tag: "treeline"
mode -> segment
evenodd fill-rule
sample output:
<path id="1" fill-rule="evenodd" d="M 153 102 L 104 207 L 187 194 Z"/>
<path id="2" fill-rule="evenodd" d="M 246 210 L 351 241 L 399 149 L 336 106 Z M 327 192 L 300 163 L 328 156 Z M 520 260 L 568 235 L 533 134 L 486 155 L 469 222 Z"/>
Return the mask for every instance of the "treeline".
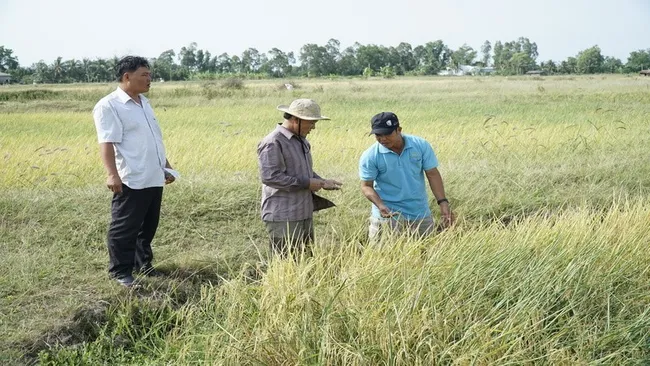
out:
<path id="1" fill-rule="evenodd" d="M 515 75 L 537 70 L 550 74 L 628 73 L 650 68 L 650 49 L 631 52 L 626 62 L 611 56 L 604 56 L 598 46 L 591 47 L 561 61 L 550 60 L 538 62 L 538 45 L 523 36 L 514 41 L 496 42 L 485 41 L 478 51 L 465 44 L 454 51 L 441 40 L 414 47 L 404 42 L 394 47 L 370 44 L 364 45 L 357 43 L 342 50 L 338 40 L 330 39 L 325 45 L 305 44 L 297 55 L 274 48 L 265 53 L 249 47 L 239 55 L 220 54 L 214 56 L 209 50 L 199 49 L 197 43 L 192 43 L 176 52 L 172 49 L 162 52 L 159 56 L 150 59 L 154 79 L 174 80 L 209 79 L 233 76 L 252 78 L 278 78 L 294 76 L 314 77 L 336 75 L 342 76 L 379 75 L 386 77 L 397 75 L 435 75 L 443 71 L 458 70 L 463 66 L 475 66 L 475 70 L 503 75 Z M 30 66 L 21 66 L 11 49 L 0 46 L 0 71 L 10 73 L 15 82 L 40 83 L 106 82 L 115 80 L 114 72 L 118 57 L 106 59 L 74 59 L 64 60 L 60 57 L 50 63 L 40 61 Z"/>

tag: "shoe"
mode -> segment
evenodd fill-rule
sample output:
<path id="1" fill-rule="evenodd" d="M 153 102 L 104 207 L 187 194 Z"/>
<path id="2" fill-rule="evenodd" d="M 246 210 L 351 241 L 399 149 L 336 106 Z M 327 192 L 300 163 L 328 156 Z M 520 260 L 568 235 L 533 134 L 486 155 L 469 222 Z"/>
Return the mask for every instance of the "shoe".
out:
<path id="1" fill-rule="evenodd" d="M 128 276 L 119 277 L 115 278 L 115 281 L 121 285 L 128 288 L 133 287 L 135 284 L 135 278 L 131 275 L 126 275 Z"/>
<path id="2" fill-rule="evenodd" d="M 165 274 L 157 270 L 153 267 L 149 266 L 150 267 L 144 267 L 142 268 L 137 272 L 148 277 L 161 277 Z"/>

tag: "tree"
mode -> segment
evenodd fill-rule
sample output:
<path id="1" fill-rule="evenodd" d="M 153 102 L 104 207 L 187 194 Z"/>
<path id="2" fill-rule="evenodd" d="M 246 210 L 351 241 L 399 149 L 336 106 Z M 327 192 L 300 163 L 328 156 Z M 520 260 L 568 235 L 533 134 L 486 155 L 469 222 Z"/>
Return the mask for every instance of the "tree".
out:
<path id="1" fill-rule="evenodd" d="M 263 67 L 265 73 L 273 77 L 283 77 L 290 73 L 292 69 L 292 65 L 295 61 L 293 53 L 291 52 L 287 54 L 277 48 L 272 48 L 268 53 L 270 57 Z"/>
<path id="2" fill-rule="evenodd" d="M 493 64 L 496 70 L 501 70 L 503 62 L 503 46 L 501 42 L 497 41 L 496 43 L 495 41 L 493 52 L 494 50 L 493 63 Z"/>
<path id="3" fill-rule="evenodd" d="M 491 44 L 489 40 L 486 40 L 482 46 L 481 48 L 482 56 L 482 60 L 483 64 L 485 67 L 489 66 L 490 57 L 490 53 L 492 49 L 492 48 Z"/>
<path id="4" fill-rule="evenodd" d="M 558 70 L 556 65 L 554 61 L 550 60 L 549 60 L 545 62 L 542 61 L 540 64 L 540 69 L 549 75 L 557 73 Z"/>
<path id="5" fill-rule="evenodd" d="M 34 80 L 35 71 L 32 64 L 32 67 L 28 67 L 26 68 L 18 66 L 18 67 L 14 69 L 9 71 L 13 79 L 21 82 L 31 84 Z"/>
<path id="6" fill-rule="evenodd" d="M 53 78 L 52 75 L 51 68 L 42 60 L 34 64 L 35 76 L 34 80 L 37 82 L 43 83 L 47 83 L 51 82 Z"/>
<path id="7" fill-rule="evenodd" d="M 203 73 L 213 71 L 215 70 L 211 70 L 211 56 L 210 52 L 206 50 L 206 51 L 199 49 L 196 53 L 196 70 Z"/>
<path id="8" fill-rule="evenodd" d="M 81 62 L 75 59 L 70 59 L 72 60 L 67 60 L 63 62 L 63 67 L 65 71 L 65 75 L 64 82 L 68 83 L 73 82 L 79 82 L 84 80 L 85 78 Z"/>
<path id="9" fill-rule="evenodd" d="M 396 52 L 399 59 L 397 66 L 401 69 L 402 73 L 406 73 L 415 70 L 417 67 L 417 62 L 414 56 L 412 47 L 409 43 L 401 42 L 395 49 Z"/>
<path id="10" fill-rule="evenodd" d="M 0 46 L 0 72 L 5 72 L 17 69 L 19 66 L 18 58 L 13 55 L 13 50 L 3 47 L 5 46 Z"/>
<path id="11" fill-rule="evenodd" d="M 535 69 L 535 62 L 527 53 L 523 52 L 516 52 L 511 58 L 508 63 L 508 69 L 510 74 L 523 74 L 530 70 Z"/>
<path id="12" fill-rule="evenodd" d="M 341 54 L 341 58 L 338 64 L 338 70 L 341 75 L 361 75 L 363 71 L 363 67 L 359 65 L 357 58 L 357 49 L 361 46 L 357 41 L 353 46 L 346 48 Z"/>
<path id="13" fill-rule="evenodd" d="M 157 58 L 153 60 L 151 64 L 152 68 L 152 78 L 156 79 L 160 78 L 170 80 L 170 81 L 174 79 L 174 73 L 177 69 L 177 65 L 175 64 L 174 59 L 176 55 L 173 49 L 169 49 L 161 53 Z"/>
<path id="14" fill-rule="evenodd" d="M 92 71 L 91 67 L 93 62 L 89 59 L 87 58 L 83 58 L 81 62 L 81 67 L 83 71 L 84 79 L 85 82 L 91 82 L 92 80 Z"/>
<path id="15" fill-rule="evenodd" d="M 237 55 L 233 55 L 230 59 L 231 69 L 233 73 L 241 73 L 243 72 L 243 68 L 241 60 Z"/>
<path id="16" fill-rule="evenodd" d="M 519 48 L 520 46 L 520 52 L 521 52 L 525 53 L 528 57 L 532 59 L 533 61 L 534 62 L 538 56 L 538 51 L 537 46 L 535 42 L 530 42 L 529 38 L 521 37 L 517 40 L 517 44 Z"/>
<path id="17" fill-rule="evenodd" d="M 253 48 L 249 48 L 243 52 L 241 58 L 241 72 L 248 73 L 257 73 L 263 64 L 267 61 L 265 53 L 260 53 L 257 49 Z"/>
<path id="18" fill-rule="evenodd" d="M 229 53 L 223 53 L 220 55 L 215 57 L 214 61 L 215 67 L 216 72 L 223 74 L 231 73 L 235 72 L 232 60 L 228 54 Z"/>
<path id="19" fill-rule="evenodd" d="M 600 49 L 597 45 L 592 47 L 585 50 L 579 52 L 576 59 L 576 68 L 578 73 L 585 74 L 591 74 L 598 73 L 602 72 L 604 58 L 603 57 Z"/>
<path id="20" fill-rule="evenodd" d="M 558 71 L 563 74 L 572 74 L 576 72 L 577 68 L 577 62 L 576 58 L 572 57 L 568 57 L 566 61 L 562 61 L 560 64 Z"/>
<path id="21" fill-rule="evenodd" d="M 477 53 L 474 49 L 466 44 L 463 44 L 459 49 L 451 53 L 451 66 L 457 70 L 461 65 L 471 65 L 476 57 Z"/>
<path id="22" fill-rule="evenodd" d="M 302 65 L 295 67 L 296 58 L 292 52 L 287 53 L 275 47 L 267 53 L 260 53 L 256 48 L 248 48 L 239 56 L 229 56 L 226 52 L 214 57 L 208 50 L 197 49 L 197 44 L 193 42 L 176 53 L 173 49 L 166 50 L 156 58 L 151 58 L 152 77 L 170 80 L 185 80 L 191 78 L 197 73 L 262 73 L 270 77 L 283 77 L 290 75 L 323 76 L 332 75 L 380 75 L 386 77 L 411 73 L 421 75 L 432 75 L 447 67 L 457 68 L 461 65 L 491 65 L 502 75 L 520 74 L 530 70 L 539 68 L 549 74 L 560 73 L 609 73 L 632 72 L 650 68 L 650 49 L 631 52 L 625 65 L 619 58 L 603 57 L 598 45 L 581 51 L 575 56 L 560 62 L 550 60 L 542 62 L 537 66 L 538 49 L 536 43 L 522 36 L 513 41 L 485 41 L 481 47 L 481 59 L 476 60 L 478 52 L 466 44 L 453 51 L 440 40 L 413 47 L 408 43 L 402 42 L 396 47 L 371 44 L 363 45 L 356 42 L 342 51 L 339 40 L 331 39 L 324 45 L 306 44 L 300 49 L 299 58 Z M 0 72 L 10 72 L 15 80 L 48 82 L 53 83 L 114 81 L 118 57 L 91 60 L 87 58 L 81 60 L 57 58 L 51 63 L 41 61 L 28 68 L 21 67 L 11 49 L 0 45 Z"/>
<path id="23" fill-rule="evenodd" d="M 620 59 L 608 56 L 607 55 L 604 59 L 602 67 L 602 71 L 606 73 L 622 73 L 624 69 L 622 61 Z"/>
<path id="24" fill-rule="evenodd" d="M 419 46 L 414 49 L 414 55 L 418 63 L 418 67 L 421 74 L 431 75 L 436 74 L 448 65 L 452 51 L 444 44 L 442 40 L 438 40 L 434 42 L 428 42 L 423 46 Z"/>
<path id="25" fill-rule="evenodd" d="M 631 52 L 627 60 L 625 67 L 625 72 L 638 72 L 645 69 L 650 69 L 650 49 L 645 50 L 640 50 Z"/>
<path id="26" fill-rule="evenodd" d="M 306 44 L 301 48 L 299 57 L 302 64 L 301 67 L 303 73 L 310 77 L 315 76 L 320 76 L 329 74 L 328 65 L 328 53 L 326 48 L 315 44 Z"/>
<path id="27" fill-rule="evenodd" d="M 506 42 L 502 44 L 499 40 L 494 44 L 494 54 L 493 58 L 494 66 L 500 74 L 507 75 L 522 73 L 536 67 L 535 61 L 538 55 L 538 50 L 535 42 L 530 42 L 529 38 L 521 37 L 514 41 Z"/>
<path id="28" fill-rule="evenodd" d="M 330 39 L 325 47 L 327 53 L 325 63 L 325 72 L 328 74 L 338 74 L 338 63 L 341 59 L 340 46 L 340 42 L 335 39 Z"/>
<path id="29" fill-rule="evenodd" d="M 59 83 L 63 80 L 64 74 L 64 69 L 63 64 L 62 57 L 59 56 L 53 63 L 51 67 L 52 69 L 53 80 L 51 81 Z"/>
<path id="30" fill-rule="evenodd" d="M 389 64 L 389 52 L 387 48 L 383 46 L 371 44 L 372 45 L 362 45 L 358 48 L 357 53 L 357 61 L 360 66 L 367 67 L 373 70 L 374 74 L 375 73 L 379 72 L 382 66 L 385 66 Z"/>
<path id="31" fill-rule="evenodd" d="M 116 76 L 114 70 L 107 59 L 98 59 L 96 67 L 97 68 L 96 72 L 97 72 L 98 81 L 102 81 L 115 80 Z"/>
<path id="32" fill-rule="evenodd" d="M 178 54 L 180 65 L 192 71 L 196 69 L 197 62 L 196 55 L 197 49 L 197 45 L 194 41 L 187 47 L 182 47 Z"/>

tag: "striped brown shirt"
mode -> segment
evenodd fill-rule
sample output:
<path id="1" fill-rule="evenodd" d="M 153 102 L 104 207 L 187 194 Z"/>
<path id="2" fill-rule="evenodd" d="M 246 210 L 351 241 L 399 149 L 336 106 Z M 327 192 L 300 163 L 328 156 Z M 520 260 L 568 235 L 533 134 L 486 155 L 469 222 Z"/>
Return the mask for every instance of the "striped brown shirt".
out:
<path id="1" fill-rule="evenodd" d="M 312 218 L 313 214 L 313 207 L 312 194 L 309 188 L 309 182 L 311 178 L 320 178 L 313 170 L 309 141 L 294 134 L 283 126 L 279 125 L 260 142 L 257 148 L 259 169 L 262 185 L 261 218 L 265 221 L 297 221 Z"/>

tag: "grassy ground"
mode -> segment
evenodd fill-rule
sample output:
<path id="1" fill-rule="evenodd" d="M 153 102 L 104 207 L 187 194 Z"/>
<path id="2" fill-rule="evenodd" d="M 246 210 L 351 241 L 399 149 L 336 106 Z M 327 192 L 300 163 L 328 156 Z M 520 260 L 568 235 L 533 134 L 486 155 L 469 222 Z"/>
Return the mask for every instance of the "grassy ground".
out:
<path id="1" fill-rule="evenodd" d="M 219 84 L 154 84 L 150 96 L 164 133 L 169 160 L 183 177 L 165 190 L 161 224 L 154 244 L 157 264 L 170 275 L 164 279 L 146 280 L 141 290 L 128 292 L 107 281 L 105 239 L 110 203 L 90 112 L 95 102 L 113 89 L 114 85 L 33 86 L 0 88 L 0 358 L 0 363 L 105 364 L 183 364 L 208 362 L 218 364 L 375 364 L 650 363 L 650 250 L 648 246 L 650 210 L 650 167 L 647 163 L 650 80 L 637 77 L 591 77 L 497 78 L 410 78 L 390 80 L 297 80 L 293 92 L 282 88 L 284 81 L 247 81 L 242 89 L 228 89 Z M 389 109 L 398 115 L 405 131 L 427 138 L 437 152 L 448 195 L 460 221 L 455 228 L 423 241 L 395 237 L 379 246 L 364 246 L 369 205 L 358 189 L 357 162 L 361 152 L 375 140 L 367 135 L 371 115 Z M 255 144 L 281 120 L 275 106 L 298 97 L 313 97 L 333 120 L 320 122 L 310 136 L 317 173 L 344 181 L 343 191 L 323 193 L 339 206 L 316 215 L 316 256 L 299 264 L 269 259 L 264 229 L 259 219 L 259 189 Z"/>

